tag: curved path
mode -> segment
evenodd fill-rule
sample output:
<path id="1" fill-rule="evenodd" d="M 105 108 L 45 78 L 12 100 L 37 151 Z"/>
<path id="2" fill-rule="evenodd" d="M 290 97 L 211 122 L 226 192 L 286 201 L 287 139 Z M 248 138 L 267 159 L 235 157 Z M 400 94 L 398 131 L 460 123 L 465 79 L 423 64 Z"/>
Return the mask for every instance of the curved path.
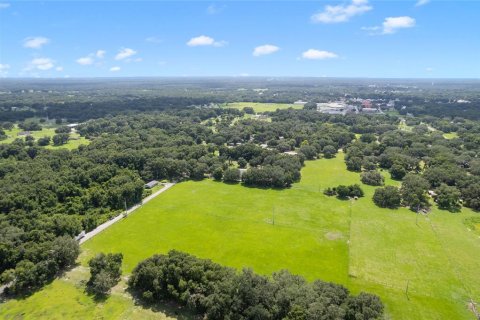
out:
<path id="1" fill-rule="evenodd" d="M 80 239 L 79 242 L 81 244 L 85 242 L 112 225 L 120 220 L 124 218 L 125 212 L 121 213 L 114 218 L 98 226 L 93 230 L 85 234 L 85 236 Z M 137 209 L 144 204 L 148 202 L 153 199 L 160 194 L 166 191 L 170 188 L 176 184 L 174 183 L 165 183 L 163 188 L 159 190 L 147 197 L 143 199 L 142 203 L 133 206 L 126 211 L 127 216 L 128 215 Z"/>

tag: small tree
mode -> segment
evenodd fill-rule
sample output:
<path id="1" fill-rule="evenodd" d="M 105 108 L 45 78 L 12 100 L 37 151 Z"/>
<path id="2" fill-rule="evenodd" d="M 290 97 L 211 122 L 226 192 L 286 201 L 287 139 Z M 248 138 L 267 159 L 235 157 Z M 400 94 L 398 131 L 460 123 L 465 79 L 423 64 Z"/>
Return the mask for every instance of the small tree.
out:
<path id="1" fill-rule="evenodd" d="M 223 181 L 226 182 L 231 183 L 238 182 L 240 179 L 240 172 L 238 169 L 234 168 L 229 168 L 224 172 Z"/>
<path id="2" fill-rule="evenodd" d="M 347 168 L 349 171 L 353 171 L 357 172 L 361 171 L 362 165 L 362 159 L 359 157 L 350 157 L 346 160 L 345 160 Z"/>
<path id="3" fill-rule="evenodd" d="M 69 138 L 69 134 L 67 133 L 61 133 L 54 135 L 52 140 L 54 145 L 57 146 L 61 145 L 66 144 Z"/>
<path id="4" fill-rule="evenodd" d="M 349 191 L 349 196 L 352 197 L 363 197 L 364 195 L 364 193 L 360 186 L 357 184 L 353 184 L 355 185 L 351 185 L 348 187 Z"/>
<path id="5" fill-rule="evenodd" d="M 46 137 L 39 138 L 37 142 L 39 146 L 46 146 L 50 144 L 51 138 L 48 136 L 44 136 Z"/>
<path id="6" fill-rule="evenodd" d="M 345 199 L 349 197 L 350 195 L 350 189 L 348 186 L 342 185 L 338 185 L 340 186 L 337 186 L 335 190 L 336 190 L 337 196 L 342 199 Z"/>
<path id="7" fill-rule="evenodd" d="M 379 172 L 375 171 L 366 171 L 368 172 L 363 172 L 361 175 L 361 179 L 362 183 L 369 185 L 376 186 L 380 186 L 384 184 L 384 178 Z"/>
<path id="8" fill-rule="evenodd" d="M 331 188 L 330 187 L 326 188 L 323 192 L 324 194 L 328 196 L 332 196 L 336 195 L 336 190 L 335 188 Z"/>
<path id="9" fill-rule="evenodd" d="M 399 207 L 401 203 L 401 196 L 400 192 L 398 188 L 393 186 L 387 186 L 383 188 L 377 188 L 374 193 L 373 200 L 376 205 L 383 208 L 389 208 L 393 209 Z"/>
<path id="10" fill-rule="evenodd" d="M 392 165 L 390 169 L 391 178 L 397 180 L 402 180 L 405 176 L 407 173 L 407 172 L 403 166 L 395 163 L 395 164 Z"/>
<path id="11" fill-rule="evenodd" d="M 436 197 L 436 201 L 440 209 L 448 210 L 452 212 L 457 212 L 461 209 L 460 198 L 461 194 L 459 190 L 454 186 L 449 186 L 443 183 L 435 190 L 437 195 Z"/>
<path id="12" fill-rule="evenodd" d="M 336 152 L 337 154 L 337 150 L 334 146 L 330 145 L 326 145 L 323 149 L 322 151 L 324 155 L 325 158 L 329 159 L 335 157 Z"/>
<path id="13" fill-rule="evenodd" d="M 243 157 L 239 157 L 237 161 L 239 168 L 246 168 L 246 167 L 248 163 Z"/>
<path id="14" fill-rule="evenodd" d="M 89 262 L 91 276 L 87 284 L 90 291 L 98 295 L 104 295 L 108 294 L 110 289 L 120 280 L 121 272 L 121 268 L 123 257 L 122 253 L 110 253 L 108 254 L 100 253 L 93 258 Z"/>
<path id="15" fill-rule="evenodd" d="M 214 179 L 214 180 L 218 181 L 222 180 L 223 175 L 223 171 L 221 167 L 216 168 L 213 172 L 212 175 L 212 176 Z"/>
<path id="16" fill-rule="evenodd" d="M 246 114 L 255 114 L 255 112 L 253 108 L 254 107 L 244 107 L 243 110 Z"/>
<path id="17" fill-rule="evenodd" d="M 418 175 L 412 174 L 408 174 L 405 178 L 403 182 L 400 190 L 402 197 L 403 202 L 405 206 L 409 206 L 413 210 L 417 210 L 420 208 L 424 208 L 429 206 L 428 199 L 426 193 L 429 187 L 429 183 L 422 177 Z"/>

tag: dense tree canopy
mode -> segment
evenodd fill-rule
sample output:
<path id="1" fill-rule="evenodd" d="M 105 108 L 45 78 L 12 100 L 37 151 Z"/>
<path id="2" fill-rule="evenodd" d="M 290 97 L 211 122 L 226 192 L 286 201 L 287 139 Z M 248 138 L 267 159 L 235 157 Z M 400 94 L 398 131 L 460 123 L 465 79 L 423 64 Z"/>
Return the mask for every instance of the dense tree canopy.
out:
<path id="1" fill-rule="evenodd" d="M 383 305 L 378 297 L 367 293 L 361 293 L 357 296 L 352 296 L 347 289 L 342 286 L 317 280 L 309 283 L 303 278 L 292 274 L 285 270 L 275 273 L 270 277 L 261 276 L 248 269 L 244 269 L 241 273 L 208 260 L 199 259 L 191 255 L 176 251 L 171 251 L 166 255 L 156 255 L 139 263 L 134 270 L 128 282 L 129 286 L 141 299 L 152 302 L 168 299 L 180 303 L 209 319 L 345 319 L 379 319 L 383 313 Z"/>

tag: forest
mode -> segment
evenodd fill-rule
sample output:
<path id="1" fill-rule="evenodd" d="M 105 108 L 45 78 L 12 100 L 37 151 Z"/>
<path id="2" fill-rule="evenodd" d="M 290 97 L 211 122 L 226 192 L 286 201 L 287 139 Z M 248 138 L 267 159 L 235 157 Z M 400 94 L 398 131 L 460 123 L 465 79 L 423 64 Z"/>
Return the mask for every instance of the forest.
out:
<path id="1" fill-rule="evenodd" d="M 236 84 L 229 83 L 219 90 L 212 81 L 212 91 L 206 95 L 193 83 L 191 94 L 184 96 L 175 89 L 150 96 L 133 96 L 129 99 L 104 92 L 92 103 L 84 92 L 71 102 L 60 101 L 61 93 L 52 94 L 47 102 L 38 102 L 36 95 L 48 92 L 42 89 L 29 98 L 0 97 L 0 140 L 15 123 L 25 131 L 41 129 L 43 117 L 60 119 L 59 123 L 81 121 L 76 131 L 92 142 L 72 150 L 50 150 L 45 147 L 45 139 L 18 139 L 0 146 L 0 283 L 12 284 L 7 290 L 12 294 L 28 294 L 40 288 L 74 263 L 80 251 L 74 237 L 84 230 L 89 231 L 118 214 L 127 207 L 140 203 L 149 193 L 143 185 L 150 180 L 174 181 L 212 179 L 226 183 L 241 183 L 246 187 L 284 189 L 301 180 L 300 170 L 308 160 L 335 157 L 339 150 L 345 153 L 345 165 L 348 170 L 361 173 L 361 183 L 377 187 L 373 200 L 376 206 L 390 208 L 407 207 L 416 212 L 427 212 L 432 204 L 455 213 L 463 206 L 480 211 L 480 127 L 478 105 L 479 97 L 467 86 L 462 95 L 470 94 L 473 102 L 467 106 L 445 108 L 446 103 L 422 103 L 418 93 L 404 92 L 398 94 L 401 108 L 395 112 L 372 116 L 323 114 L 309 108 L 280 110 L 265 113 L 267 120 L 252 118 L 252 110 L 229 109 L 219 104 L 231 99 L 257 101 L 292 102 L 300 98 L 322 101 L 332 94 L 327 88 L 305 87 L 306 96 L 299 95 L 295 83 L 289 89 L 280 82 L 265 96 L 236 90 Z M 304 319 L 311 312 L 327 312 L 329 317 L 351 319 L 375 318 L 382 311 L 381 303 L 368 295 L 350 296 L 345 288 L 317 281 L 311 284 L 284 271 L 267 279 L 248 270 L 235 276 L 230 269 L 177 252 L 172 252 L 167 256 L 156 256 L 138 265 L 130 284 L 147 300 L 165 298 L 190 306 L 211 318 L 221 319 L 243 310 L 275 319 Z M 141 280 L 145 268 L 150 265 L 156 273 L 180 261 L 197 266 L 209 275 L 212 270 L 219 271 L 210 283 L 191 284 L 209 288 L 199 296 L 182 284 L 201 279 L 185 270 L 185 279 L 166 279 L 162 286 L 153 288 L 147 280 Z M 338 186 L 332 185 L 324 190 L 325 194 L 344 199 L 364 196 L 360 185 Z M 246 307 L 252 297 L 231 295 L 234 290 L 258 284 L 255 303 Z M 356 92 L 359 96 L 392 98 L 392 93 L 373 93 L 360 86 Z M 385 186 L 382 172 L 403 183 L 401 187 Z M 312 307 L 298 301 L 305 291 L 312 292 Z M 62 133 L 68 139 L 67 129 L 59 126 L 53 139 L 61 145 Z M 269 294 L 276 290 L 285 297 L 280 301 Z M 346 84 L 336 83 L 333 93 L 342 90 Z M 227 287 L 221 285 L 226 276 L 230 280 Z M 444 88 L 440 100 L 452 89 Z M 224 309 L 212 308 L 214 300 Z M 456 134 L 450 140 L 444 136 L 449 133 Z M 411 111 L 419 116 L 405 117 Z M 295 286 L 297 293 L 290 291 L 289 286 Z M 365 309 L 364 303 L 376 310 Z"/>

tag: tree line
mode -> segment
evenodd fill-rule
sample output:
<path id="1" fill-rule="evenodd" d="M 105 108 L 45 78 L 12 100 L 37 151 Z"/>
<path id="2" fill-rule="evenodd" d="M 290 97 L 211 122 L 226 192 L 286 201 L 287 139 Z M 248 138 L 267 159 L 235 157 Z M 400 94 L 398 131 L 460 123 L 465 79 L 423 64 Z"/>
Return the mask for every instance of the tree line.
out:
<path id="1" fill-rule="evenodd" d="M 383 304 L 377 296 L 363 292 L 354 296 L 343 286 L 318 280 L 307 282 L 303 277 L 291 274 L 286 270 L 274 273 L 269 277 L 256 274 L 250 269 L 244 269 L 239 273 L 233 269 L 222 266 L 209 260 L 201 259 L 189 254 L 173 250 L 165 255 L 157 255 L 140 262 L 133 271 L 128 282 L 129 287 L 143 302 L 152 303 L 164 301 L 173 301 L 181 305 L 186 306 L 207 319 L 276 319 L 280 320 L 317 319 L 346 319 L 353 320 L 380 319 L 383 314 Z"/>

